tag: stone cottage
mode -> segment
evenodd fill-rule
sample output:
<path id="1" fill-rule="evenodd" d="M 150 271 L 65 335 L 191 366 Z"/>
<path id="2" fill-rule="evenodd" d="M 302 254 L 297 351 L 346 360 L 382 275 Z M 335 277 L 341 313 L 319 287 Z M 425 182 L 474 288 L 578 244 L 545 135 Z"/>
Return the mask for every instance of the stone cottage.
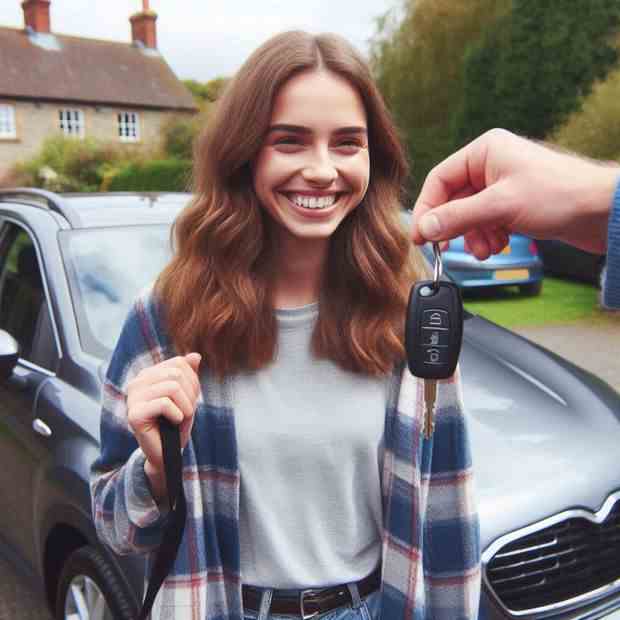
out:
<path id="1" fill-rule="evenodd" d="M 140 146 L 158 141 L 161 124 L 172 114 L 194 114 L 198 110 L 190 92 L 175 75 L 157 49 L 156 14 L 149 7 L 148 0 L 143 0 L 143 11 L 130 16 L 132 43 L 114 42 L 53 33 L 50 21 L 50 0 L 24 0 L 22 4 L 25 27 L 21 29 L 0 27 L 0 178 L 14 162 L 36 154 L 46 136 L 62 134 L 80 139 L 86 136 Z"/>

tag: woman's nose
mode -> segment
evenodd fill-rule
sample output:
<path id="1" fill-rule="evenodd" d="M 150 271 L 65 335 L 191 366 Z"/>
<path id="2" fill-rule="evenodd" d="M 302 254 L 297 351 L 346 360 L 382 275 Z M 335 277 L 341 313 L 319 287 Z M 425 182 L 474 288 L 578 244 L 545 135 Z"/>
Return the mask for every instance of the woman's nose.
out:
<path id="1" fill-rule="evenodd" d="M 334 181 L 338 177 L 338 172 L 330 158 L 329 153 L 322 149 L 313 153 L 311 160 L 307 162 L 302 171 L 302 175 L 305 180 L 317 184 L 326 185 Z"/>

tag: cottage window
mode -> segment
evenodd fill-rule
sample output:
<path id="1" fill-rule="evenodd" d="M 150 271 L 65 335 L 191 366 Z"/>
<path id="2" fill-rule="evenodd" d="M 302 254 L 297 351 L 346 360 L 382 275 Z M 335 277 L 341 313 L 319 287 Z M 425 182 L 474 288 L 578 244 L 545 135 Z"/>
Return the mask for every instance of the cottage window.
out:
<path id="1" fill-rule="evenodd" d="M 120 140 L 124 142 L 136 142 L 140 140 L 139 119 L 139 114 L 135 112 L 120 112 L 118 115 L 118 128 Z"/>
<path id="2" fill-rule="evenodd" d="M 15 118 L 15 109 L 13 105 L 0 104 L 0 139 L 13 139 L 17 137 Z"/>
<path id="3" fill-rule="evenodd" d="M 84 137 L 84 116 L 82 111 L 78 109 L 61 109 L 59 112 L 60 128 L 63 133 L 68 136 Z"/>

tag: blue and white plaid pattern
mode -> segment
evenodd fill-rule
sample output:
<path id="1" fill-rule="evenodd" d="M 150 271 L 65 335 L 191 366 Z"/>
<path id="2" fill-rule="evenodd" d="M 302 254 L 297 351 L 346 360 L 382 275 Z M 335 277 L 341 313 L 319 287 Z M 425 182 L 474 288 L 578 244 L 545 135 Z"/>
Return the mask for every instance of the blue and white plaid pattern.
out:
<path id="1" fill-rule="evenodd" d="M 404 366 L 394 371 L 386 414 L 385 455 L 382 474 L 383 515 L 384 519 L 381 598 L 383 620 L 475 620 L 478 615 L 480 588 L 479 524 L 474 495 L 471 460 L 458 371 L 452 379 L 438 382 L 435 433 L 429 441 L 420 434 L 423 417 L 423 383 L 412 376 Z M 189 506 L 185 530 L 174 567 L 164 582 L 152 609 L 152 619 L 242 620 L 239 531 L 239 500 L 240 482 L 230 381 L 219 383 L 203 372 L 201 378 L 202 395 L 198 402 L 191 437 L 183 453 L 184 488 Z M 103 391 L 101 423 L 101 454 L 91 467 L 92 512 L 99 538 L 118 554 L 148 554 L 147 560 L 153 560 L 168 513 L 154 502 L 143 467 L 145 458 L 127 424 L 126 385 L 141 369 L 175 356 L 151 290 L 139 296 L 126 320 L 108 368 Z"/>
<path id="2" fill-rule="evenodd" d="M 603 304 L 608 308 L 616 308 L 620 309 L 620 182 L 619 182 L 615 193 L 609 220 L 606 276 L 603 288 Z"/>

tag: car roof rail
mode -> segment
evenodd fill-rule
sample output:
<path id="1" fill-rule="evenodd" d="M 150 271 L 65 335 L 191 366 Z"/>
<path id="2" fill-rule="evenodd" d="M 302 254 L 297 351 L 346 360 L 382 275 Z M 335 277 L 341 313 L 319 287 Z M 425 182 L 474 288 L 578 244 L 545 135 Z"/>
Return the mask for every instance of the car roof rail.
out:
<path id="1" fill-rule="evenodd" d="M 10 189 L 0 189 L 0 202 L 10 200 L 25 200 L 38 206 L 44 206 L 62 216 L 69 222 L 72 227 L 80 227 L 80 219 L 76 211 L 69 206 L 62 196 L 52 192 L 36 188 L 31 188 L 19 187 Z"/>

